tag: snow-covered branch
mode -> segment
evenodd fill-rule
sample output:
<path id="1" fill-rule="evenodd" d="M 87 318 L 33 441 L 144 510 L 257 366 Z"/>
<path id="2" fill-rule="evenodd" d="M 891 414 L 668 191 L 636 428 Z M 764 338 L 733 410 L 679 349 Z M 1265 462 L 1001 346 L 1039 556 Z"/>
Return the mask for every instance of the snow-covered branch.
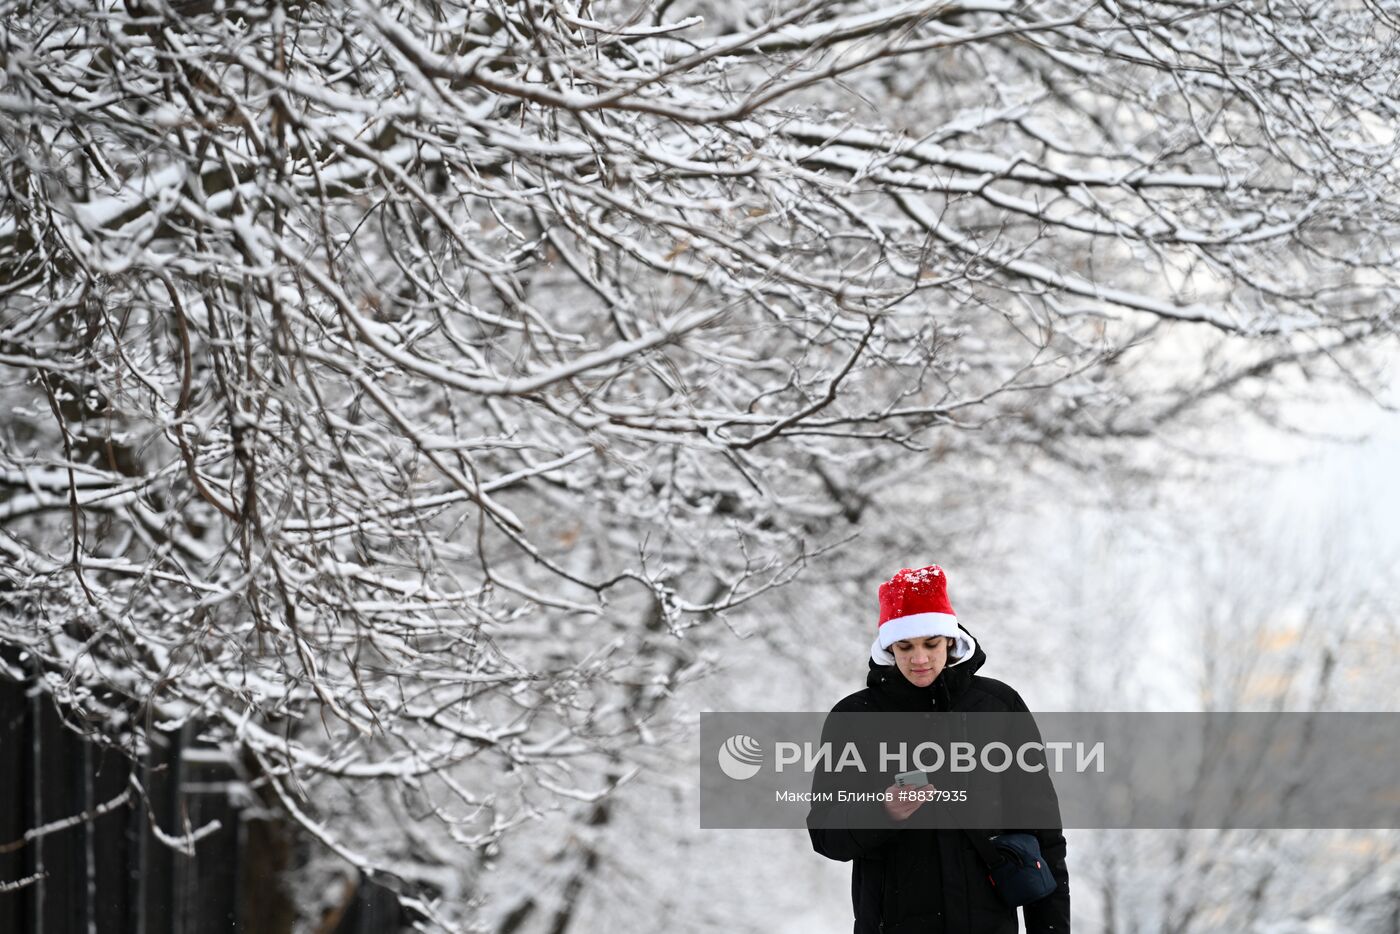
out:
<path id="1" fill-rule="evenodd" d="M 368 800 L 485 857 L 517 827 L 620 786 L 668 692 L 706 667 L 683 654 L 857 530 L 872 491 L 891 477 L 1034 450 L 1092 467 L 1084 442 L 1134 441 L 1291 371 L 1367 386 L 1366 354 L 1394 338 L 1400 220 L 1392 56 L 1384 4 L 1279 8 L 1240 3 L 797 0 L 772 5 L 561 3 L 25 4 L 0 0 L 0 396 L 9 415 L 0 442 L 0 641 L 31 652 L 47 689 L 120 734 L 190 718 L 257 763 L 284 813 L 360 868 L 413 880 L 403 863 L 437 860 L 403 831 L 395 864 L 363 858 Z"/>

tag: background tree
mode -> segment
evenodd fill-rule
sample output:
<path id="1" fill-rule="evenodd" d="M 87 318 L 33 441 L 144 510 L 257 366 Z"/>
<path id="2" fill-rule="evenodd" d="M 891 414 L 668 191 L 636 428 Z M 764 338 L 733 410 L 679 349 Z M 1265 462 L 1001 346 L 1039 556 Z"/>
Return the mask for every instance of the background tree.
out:
<path id="1" fill-rule="evenodd" d="M 1388 4 L 1288 7 L 1247 3 L 800 2 L 763 7 L 699 3 L 2 3 L 0 353 L 9 418 L 0 441 L 6 643 L 43 670 L 45 687 L 112 742 L 135 750 L 150 727 L 193 719 L 248 766 L 248 780 L 340 858 L 391 880 L 443 926 L 473 915 L 468 881 L 526 821 L 580 803 L 585 825 L 606 824 L 607 799 L 665 740 L 665 697 L 709 666 L 695 647 L 855 530 L 878 491 L 916 473 L 956 486 L 1034 453 L 1088 469 L 1206 405 L 1270 415 L 1271 389 L 1286 372 L 1373 387 L 1368 353 L 1392 336 L 1395 265 L 1394 25 Z"/>

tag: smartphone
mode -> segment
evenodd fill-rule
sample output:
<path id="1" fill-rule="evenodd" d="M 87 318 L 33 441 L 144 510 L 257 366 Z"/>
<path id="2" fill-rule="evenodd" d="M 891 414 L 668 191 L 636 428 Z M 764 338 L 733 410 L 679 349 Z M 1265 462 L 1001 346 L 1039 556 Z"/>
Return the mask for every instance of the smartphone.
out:
<path id="1" fill-rule="evenodd" d="M 894 781 L 896 786 L 902 788 L 914 788 L 926 786 L 930 784 L 926 772 L 915 770 L 896 774 Z"/>

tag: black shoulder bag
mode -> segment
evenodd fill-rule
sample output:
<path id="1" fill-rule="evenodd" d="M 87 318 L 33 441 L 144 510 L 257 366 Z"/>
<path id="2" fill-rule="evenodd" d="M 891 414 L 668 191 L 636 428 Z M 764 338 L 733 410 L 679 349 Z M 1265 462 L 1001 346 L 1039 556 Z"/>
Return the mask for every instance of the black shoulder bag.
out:
<path id="1" fill-rule="evenodd" d="M 1003 833 L 988 838 L 982 834 L 964 830 L 989 871 L 988 878 L 1000 899 L 1011 907 L 1022 906 L 1046 897 L 1056 889 L 1058 884 L 1041 853 L 1038 838 L 1031 833 Z"/>

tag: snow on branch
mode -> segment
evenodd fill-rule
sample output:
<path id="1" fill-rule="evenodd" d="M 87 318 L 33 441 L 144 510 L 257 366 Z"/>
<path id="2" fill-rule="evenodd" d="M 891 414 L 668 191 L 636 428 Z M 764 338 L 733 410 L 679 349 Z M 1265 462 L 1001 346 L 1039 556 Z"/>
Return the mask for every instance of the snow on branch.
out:
<path id="1" fill-rule="evenodd" d="M 629 754 L 651 748 L 674 690 L 712 668 L 704 647 L 735 632 L 764 597 L 848 546 L 891 479 L 1000 463 L 1028 449 L 1092 470 L 1103 446 L 1138 442 L 1216 404 L 1233 413 L 1264 404 L 1256 386 L 1297 376 L 1372 388 L 1369 354 L 1394 339 L 1400 226 L 1394 58 L 1385 4 L 1278 5 L 979 0 L 788 0 L 772 5 L 705 3 L 319 3 L 311 5 L 1 3 L 0 394 L 8 416 L 0 453 L 0 642 L 29 652 L 44 689 L 115 738 L 139 740 L 151 724 L 193 722 L 248 768 L 247 785 L 328 847 L 455 925 L 475 909 L 440 882 L 462 848 L 488 863 L 500 842 L 553 814 L 584 822 L 632 787 Z M 161 837 L 187 848 L 206 828 Z"/>

